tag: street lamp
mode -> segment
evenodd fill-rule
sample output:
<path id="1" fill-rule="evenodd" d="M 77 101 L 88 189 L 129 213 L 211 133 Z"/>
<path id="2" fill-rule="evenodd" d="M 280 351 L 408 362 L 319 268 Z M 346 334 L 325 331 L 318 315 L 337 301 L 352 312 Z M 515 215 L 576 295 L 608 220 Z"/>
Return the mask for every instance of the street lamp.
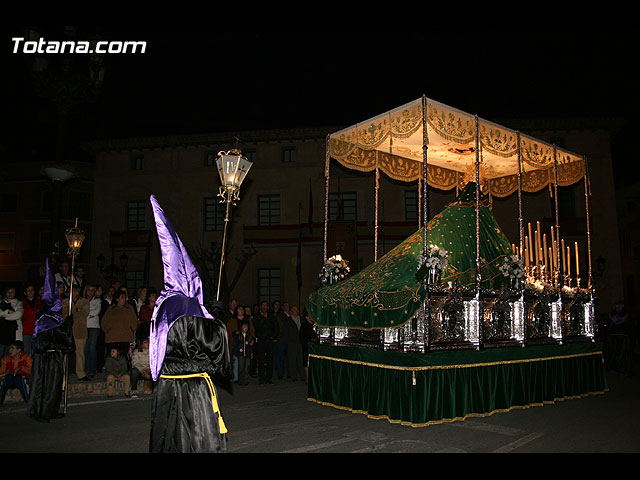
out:
<path id="1" fill-rule="evenodd" d="M 51 255 L 55 261 L 59 253 L 59 238 L 58 240 L 59 231 L 62 185 L 74 178 L 78 176 L 70 167 L 62 165 L 46 166 L 40 172 L 45 175 L 51 180 L 53 188 L 52 207 L 53 214 L 51 218 L 51 234 L 52 248 Z"/>
<path id="2" fill-rule="evenodd" d="M 69 296 L 69 315 L 72 315 L 72 308 L 75 264 L 75 260 L 85 239 L 85 233 L 83 230 L 78 228 L 78 219 L 76 218 L 74 227 L 66 229 L 65 234 L 68 246 L 68 255 L 70 255 L 72 260 L 71 273 L 71 282 Z M 65 354 L 65 371 L 64 390 L 65 394 L 64 399 L 64 412 L 66 415 L 68 392 L 68 356 Z"/>
<path id="3" fill-rule="evenodd" d="M 226 209 L 224 221 L 223 241 L 221 251 L 220 264 L 217 289 L 216 300 L 219 301 L 222 276 L 224 265 L 228 226 L 231 214 L 231 206 L 235 205 L 235 201 L 239 201 L 239 190 L 242 183 L 253 163 L 243 156 L 239 150 L 234 149 L 226 152 L 220 151 L 216 161 L 221 183 L 219 190 L 218 196 L 221 197 L 220 203 L 226 203 Z"/>

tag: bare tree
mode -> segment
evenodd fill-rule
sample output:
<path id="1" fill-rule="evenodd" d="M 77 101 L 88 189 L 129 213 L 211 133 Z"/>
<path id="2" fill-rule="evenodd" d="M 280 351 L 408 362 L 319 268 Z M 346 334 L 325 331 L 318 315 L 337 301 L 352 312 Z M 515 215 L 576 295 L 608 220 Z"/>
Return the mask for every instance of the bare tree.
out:
<path id="1" fill-rule="evenodd" d="M 215 294 L 217 287 L 221 247 L 217 242 L 213 242 L 207 247 L 203 246 L 201 243 L 187 248 L 190 257 L 198 270 L 203 283 L 203 298 L 205 305 L 209 304 L 215 300 Z M 225 305 L 228 304 L 231 294 L 239 281 L 246 266 L 250 260 L 258 252 L 253 245 L 243 248 L 235 258 L 237 265 L 233 276 L 229 282 L 229 264 L 225 267 L 221 284 L 221 300 Z M 230 256 L 233 249 L 226 253 Z"/>

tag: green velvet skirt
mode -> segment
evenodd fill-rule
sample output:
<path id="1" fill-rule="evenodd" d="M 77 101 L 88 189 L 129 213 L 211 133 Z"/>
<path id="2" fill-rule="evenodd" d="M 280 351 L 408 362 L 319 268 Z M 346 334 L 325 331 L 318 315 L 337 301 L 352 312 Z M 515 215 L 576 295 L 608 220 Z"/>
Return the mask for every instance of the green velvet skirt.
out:
<path id="1" fill-rule="evenodd" d="M 541 405 L 567 399 L 602 393 L 608 390 L 602 356 L 601 343 L 586 342 L 563 345 L 554 345 L 434 352 L 425 354 L 396 352 L 362 348 L 340 347 L 309 343 L 309 373 L 308 400 L 376 418 L 416 427 L 488 415 L 513 409 Z"/>

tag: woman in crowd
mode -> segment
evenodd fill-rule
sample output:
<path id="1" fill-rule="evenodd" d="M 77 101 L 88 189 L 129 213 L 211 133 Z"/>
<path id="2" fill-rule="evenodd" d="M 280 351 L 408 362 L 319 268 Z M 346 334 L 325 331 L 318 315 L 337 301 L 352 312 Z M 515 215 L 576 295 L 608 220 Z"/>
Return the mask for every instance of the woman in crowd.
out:
<path id="1" fill-rule="evenodd" d="M 98 333 L 98 337 L 96 345 L 96 372 L 102 372 L 105 362 L 107 356 L 107 352 L 105 348 L 105 334 L 101 327 Z M 100 299 L 101 305 L 99 316 L 99 321 L 100 327 L 107 309 L 110 305 L 110 302 L 105 299 L 103 288 L 100 284 L 96 284 L 96 289 L 95 298 Z"/>
<path id="2" fill-rule="evenodd" d="M 249 333 L 252 337 L 254 335 L 253 322 L 252 308 L 248 305 L 244 306 L 245 312 L 245 321 L 248 322 L 249 326 Z"/>
<path id="3" fill-rule="evenodd" d="M 19 341 L 22 337 L 22 326 L 23 306 L 22 301 L 16 299 L 15 288 L 9 286 L 4 293 L 4 297 L 0 302 L 0 359 L 9 353 L 10 343 L 18 339 Z"/>
<path id="4" fill-rule="evenodd" d="M 116 290 L 114 286 L 110 286 L 107 290 L 103 295 L 103 299 L 107 302 L 108 305 L 111 305 L 113 303 Z"/>
<path id="5" fill-rule="evenodd" d="M 41 307 L 42 301 L 40 297 L 36 296 L 36 292 L 34 286 L 31 284 L 27 284 L 24 293 L 24 297 L 22 301 L 23 307 L 23 315 L 22 320 L 24 352 L 25 353 L 31 356 L 33 355 L 32 338 L 35 326 L 35 322 L 37 311 Z"/>
<path id="6" fill-rule="evenodd" d="M 134 307 L 127 303 L 126 294 L 123 290 L 119 290 L 115 295 L 113 304 L 107 310 L 103 318 L 101 327 L 105 334 L 105 343 L 108 350 L 112 348 L 118 348 L 121 354 L 126 355 L 130 346 L 133 341 L 138 322 Z"/>
<path id="7" fill-rule="evenodd" d="M 141 286 L 143 287 L 138 288 L 136 292 L 136 295 L 134 299 L 134 303 L 136 308 L 136 315 L 138 315 L 139 317 L 141 307 L 147 303 L 147 287 Z"/>
<path id="8" fill-rule="evenodd" d="M 246 316 L 245 312 L 245 308 L 241 305 L 236 305 L 234 312 L 227 325 L 227 329 L 228 339 L 229 345 L 231 345 L 234 337 L 236 335 L 241 331 L 242 324 L 248 322 L 250 318 Z M 236 357 L 233 361 L 234 381 L 237 382 L 238 380 L 238 360 Z"/>
<path id="9" fill-rule="evenodd" d="M 100 331 L 100 315 L 102 307 L 102 299 L 96 295 L 97 286 L 90 284 L 85 287 L 85 297 L 89 302 L 89 313 L 86 320 L 87 328 L 87 339 L 85 356 L 86 360 L 86 375 L 91 379 L 97 374 L 97 347 Z"/>
<path id="10" fill-rule="evenodd" d="M 147 302 L 143 305 L 141 307 L 139 311 L 139 324 L 136 333 L 136 339 L 149 339 L 151 320 L 157 297 L 157 290 L 150 288 L 147 295 Z"/>

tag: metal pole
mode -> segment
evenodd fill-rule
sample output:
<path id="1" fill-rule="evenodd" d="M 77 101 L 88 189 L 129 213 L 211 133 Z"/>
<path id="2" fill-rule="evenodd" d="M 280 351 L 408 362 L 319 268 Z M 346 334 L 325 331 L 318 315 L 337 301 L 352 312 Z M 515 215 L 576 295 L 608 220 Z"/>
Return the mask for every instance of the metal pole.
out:
<path id="1" fill-rule="evenodd" d="M 525 258 L 524 233 L 522 206 L 522 167 L 521 144 L 521 139 L 520 132 L 517 130 L 517 150 L 518 172 L 518 209 L 519 231 L 519 249 L 520 259 L 524 268 L 527 263 L 528 259 Z M 521 313 L 517 319 L 518 323 L 517 338 L 522 339 L 522 346 L 525 346 L 525 330 L 524 326 L 520 320 L 525 316 Z M 519 312 L 521 312 L 524 308 L 524 296 L 526 280 L 523 280 L 520 285 Z"/>
<path id="2" fill-rule="evenodd" d="M 64 354 L 64 378 L 63 382 L 64 396 L 63 411 L 66 415 L 67 410 L 68 398 L 68 378 L 69 374 L 68 369 L 68 354 Z M 72 261 L 71 270 L 71 275 L 69 295 L 69 308 L 68 313 L 72 318 L 72 305 L 73 289 L 74 279 L 75 261 L 76 253 L 73 249 L 71 252 Z"/>
<path id="3" fill-rule="evenodd" d="M 378 243 L 379 221 L 379 185 L 380 175 L 378 167 L 376 167 L 375 176 L 375 211 L 374 220 L 375 224 L 374 231 L 374 261 L 377 261 L 378 257 Z"/>
<path id="4" fill-rule="evenodd" d="M 583 155 L 584 167 L 585 171 L 584 175 L 585 181 L 585 198 L 586 218 L 587 240 L 587 248 L 588 270 L 588 288 L 590 292 L 592 289 L 592 262 L 591 241 L 590 220 L 589 197 L 591 193 L 590 184 L 590 179 L 589 175 L 587 157 Z"/>
<path id="5" fill-rule="evenodd" d="M 418 227 L 419 229 L 422 223 L 422 179 L 418 177 L 418 207 L 417 205 L 418 210 L 417 215 Z"/>
<path id="6" fill-rule="evenodd" d="M 480 263 L 480 218 L 479 214 L 480 204 L 480 177 L 479 173 L 480 157 L 479 133 L 478 118 L 476 114 L 475 118 L 476 142 L 475 140 L 476 151 L 476 299 L 479 299 L 481 282 Z"/>
<path id="7" fill-rule="evenodd" d="M 330 137 L 331 136 L 327 135 L 326 140 L 326 146 L 325 169 L 325 201 L 324 222 L 323 253 L 324 260 L 325 264 L 327 260 L 327 257 L 328 221 L 329 199 L 329 179 L 330 151 Z"/>
<path id="8" fill-rule="evenodd" d="M 520 137 L 520 133 L 518 130 L 517 135 L 517 150 L 518 172 L 518 210 L 519 232 L 519 252 L 522 259 L 523 263 L 525 262 L 524 257 L 523 216 L 522 211 L 522 175 L 521 160 Z"/>
<path id="9" fill-rule="evenodd" d="M 422 205 L 423 237 L 423 259 L 426 260 L 428 249 L 428 157 L 428 136 L 426 120 L 427 101 L 425 95 L 422 95 L 422 102 L 423 154 L 423 170 L 422 187 L 423 191 L 422 200 Z M 425 288 L 425 299 L 422 310 L 424 341 L 424 351 L 427 351 L 430 343 L 430 326 L 431 322 L 429 308 L 429 291 L 427 277 L 426 275 L 423 280 L 423 284 Z"/>
<path id="10" fill-rule="evenodd" d="M 64 395 L 63 412 L 66 416 L 67 411 L 68 397 L 68 378 L 69 374 L 68 369 L 68 354 L 64 354 L 64 374 L 63 385 Z"/>
<path id="11" fill-rule="evenodd" d="M 556 288 L 560 288 L 560 276 L 559 272 L 560 260 L 560 254 L 559 247 L 560 243 L 559 228 L 559 214 L 558 191 L 558 172 L 557 153 L 557 149 L 554 144 L 554 183 L 555 217 L 556 243 L 556 248 L 554 248 L 554 254 L 556 258 L 556 267 L 554 274 L 554 285 Z"/>
<path id="12" fill-rule="evenodd" d="M 232 196 L 233 196 L 232 191 L 228 190 L 226 192 L 227 196 L 226 203 L 226 210 L 224 222 L 223 240 L 220 257 L 220 263 L 216 297 L 216 301 L 220 301 L 220 296 L 221 284 L 225 259 L 225 255 L 227 238 L 228 226 L 231 214 Z"/>
<path id="13" fill-rule="evenodd" d="M 428 163 L 427 158 L 428 142 L 428 138 L 426 122 L 426 109 L 427 107 L 426 96 L 423 95 L 422 100 L 422 113 L 423 135 L 423 180 L 422 184 L 423 192 L 423 197 L 422 214 L 424 231 L 423 232 L 423 254 L 426 259 L 428 248 L 428 231 L 427 227 L 428 221 L 428 205 L 429 201 L 428 196 L 428 182 L 427 177 Z"/>

